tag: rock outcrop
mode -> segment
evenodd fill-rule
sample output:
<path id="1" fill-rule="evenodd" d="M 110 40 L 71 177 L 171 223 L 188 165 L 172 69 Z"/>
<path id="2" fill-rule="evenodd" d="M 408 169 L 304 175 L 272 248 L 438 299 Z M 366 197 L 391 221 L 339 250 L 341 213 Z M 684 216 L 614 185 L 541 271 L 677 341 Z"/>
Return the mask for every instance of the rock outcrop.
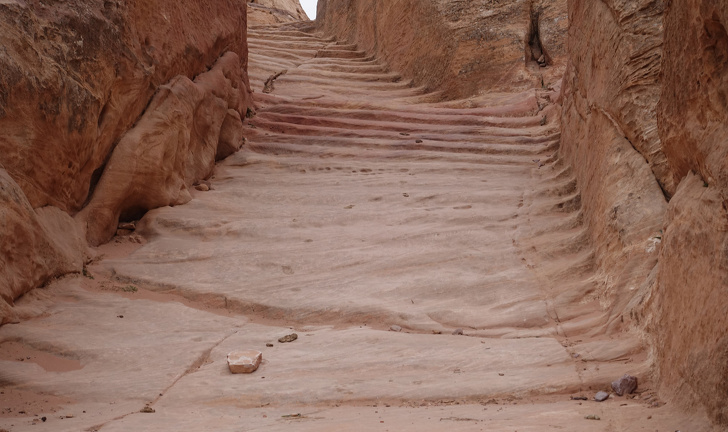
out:
<path id="1" fill-rule="evenodd" d="M 582 208 L 596 252 L 596 262 L 600 270 L 599 293 L 606 307 L 612 308 L 612 330 L 626 318 L 640 319 L 641 306 L 654 288 L 662 225 L 667 203 L 660 184 L 672 186 L 657 132 L 655 114 L 659 93 L 659 79 L 661 48 L 661 2 L 599 2 L 592 4 L 570 2 L 569 56 L 570 62 L 562 84 L 563 100 L 561 154 L 573 168 L 582 192 Z"/>
<path id="2" fill-rule="evenodd" d="M 10 306 L 17 297 L 53 278 L 70 272 L 81 272 L 84 263 L 86 246 L 82 233 L 76 227 L 69 215 L 55 207 L 45 207 L 34 210 L 18 185 L 7 173 L 4 169 L 0 168 L 0 325 L 17 320 L 17 316 Z"/>
<path id="3" fill-rule="evenodd" d="M 627 2 L 614 0 L 592 3 L 570 2 L 570 62 L 564 81 L 562 155 L 572 163 L 583 192 L 584 209 L 608 291 L 631 301 L 626 309 L 618 308 L 614 312 L 635 321 L 651 345 L 662 396 L 688 407 L 703 406 L 717 423 L 728 424 L 726 405 L 728 390 L 728 339 L 725 335 L 727 322 L 728 242 L 728 170 L 726 165 L 728 149 L 728 34 L 728 10 L 720 0 L 699 0 L 684 2 L 648 1 Z"/>
<path id="4" fill-rule="evenodd" d="M 237 53 L 227 52 L 211 70 L 198 76 L 194 82 L 184 76 L 178 76 L 168 84 L 161 87 L 136 125 L 122 136 L 108 163 L 89 203 L 76 217 L 86 228 L 88 243 L 95 245 L 107 242 L 115 233 L 119 219 L 138 219 L 146 210 L 163 206 L 184 204 L 191 199 L 188 189 L 195 181 L 209 177 L 212 173 L 216 159 L 229 155 L 242 145 L 242 126 L 241 115 L 248 107 L 247 92 Z M 220 146 L 221 136 L 225 142 Z"/>
<path id="5" fill-rule="evenodd" d="M 215 159 L 228 154 L 241 144 L 242 121 L 251 103 L 247 76 L 246 3 L 233 0 L 203 2 L 159 0 L 151 1 L 77 1 L 46 3 L 33 1 L 12 0 L 0 3 L 0 161 L 4 167 L 2 208 L 6 228 L 0 234 L 4 256 L 0 294 L 6 303 L 55 276 L 82 269 L 84 253 L 76 241 L 78 221 L 93 245 L 108 240 L 120 216 L 138 215 L 152 207 L 183 202 L 187 187 L 210 174 Z M 161 129 L 148 128 L 156 122 Z M 57 242 L 58 235 L 70 237 Z M 76 216 L 88 203 L 90 207 Z"/>
<path id="6" fill-rule="evenodd" d="M 453 99 L 470 96 L 482 91 L 488 91 L 528 89 L 552 84 L 562 76 L 566 62 L 565 36 L 568 25 L 566 0 L 536 0 L 525 2 L 516 2 L 501 0 L 482 2 L 439 0 L 407 0 L 395 2 L 336 0 L 319 0 L 317 18 L 318 27 L 327 33 L 357 44 L 359 48 L 378 56 L 417 85 L 430 90 L 441 90 L 440 98 Z"/>
<path id="7" fill-rule="evenodd" d="M 723 0 L 694 0 L 671 3 L 664 16 L 664 37 L 660 100 L 657 107 L 658 128 L 674 184 L 678 185 L 669 206 L 664 226 L 664 240 L 660 255 L 659 284 L 655 297 L 655 324 L 652 330 L 655 340 L 658 370 L 663 391 L 685 406 L 703 405 L 714 420 L 728 426 L 728 265 L 728 8 Z"/>

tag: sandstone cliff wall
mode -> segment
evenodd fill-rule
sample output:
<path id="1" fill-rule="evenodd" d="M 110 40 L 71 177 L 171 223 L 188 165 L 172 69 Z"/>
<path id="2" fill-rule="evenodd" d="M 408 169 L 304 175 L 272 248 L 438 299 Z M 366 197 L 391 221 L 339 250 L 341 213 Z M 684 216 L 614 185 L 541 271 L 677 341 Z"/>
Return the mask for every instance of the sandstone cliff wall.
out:
<path id="1" fill-rule="evenodd" d="M 247 0 L 248 6 L 248 23 L 251 27 L 259 25 L 271 25 L 294 21 L 303 21 L 309 19 L 298 0 Z"/>
<path id="2" fill-rule="evenodd" d="M 608 0 L 596 2 L 569 1 L 569 65 L 563 81 L 562 139 L 560 153 L 574 168 L 582 194 L 583 210 L 596 252 L 599 277 L 600 294 L 612 311 L 612 321 L 621 323 L 623 315 L 638 322 L 643 318 L 644 305 L 655 287 L 658 254 L 667 202 L 661 187 L 672 190 L 674 186 L 670 175 L 657 131 L 655 112 L 660 90 L 659 78 L 662 50 L 662 29 L 660 20 L 665 8 L 662 2 L 647 0 L 634 2 Z"/>
<path id="3" fill-rule="evenodd" d="M 645 333 L 656 363 L 656 376 L 663 397 L 688 408 L 705 407 L 714 420 L 728 425 L 728 338 L 726 334 L 728 318 L 728 171 L 726 166 L 728 147 L 728 8 L 722 0 L 699 0 L 682 2 L 605 0 L 597 2 L 570 1 L 569 64 L 563 86 L 563 127 L 561 154 L 573 165 L 583 192 L 584 210 L 604 277 L 605 292 L 612 294 L 637 289 L 637 294 L 624 311 Z"/>
<path id="4" fill-rule="evenodd" d="M 241 145 L 240 130 L 250 99 L 247 76 L 246 3 L 235 0 L 193 1 L 182 0 L 128 1 L 91 0 L 43 3 L 36 1 L 12 0 L 0 3 L 0 156 L 3 194 L 0 203 L 0 241 L 5 262 L 0 271 L 0 296 L 9 304 L 20 295 L 55 276 L 82 269 L 85 252 L 84 235 L 93 245 L 109 240 L 120 216 L 137 214 L 153 207 L 184 202 L 187 187 L 210 174 L 221 140 L 227 149 Z M 186 103 L 161 103 L 169 93 Z M 179 132 L 174 140 L 164 138 L 173 124 Z M 14 318 L 4 304 L 0 323 Z M 59 231 L 73 238 L 56 242 Z M 169 157 L 181 159 L 170 164 Z M 157 125 L 148 118 L 160 119 Z M 78 214 L 89 203 L 87 210 Z"/>
<path id="5" fill-rule="evenodd" d="M 660 100 L 657 107 L 658 128 L 674 183 L 678 185 L 669 206 L 664 226 L 664 241 L 660 256 L 659 284 L 654 307 L 656 317 L 653 329 L 661 383 L 664 389 L 677 402 L 689 407 L 698 404 L 705 406 L 712 417 L 724 425 L 728 425 L 728 31 L 728 4 L 723 0 L 691 0 L 671 3 L 664 16 L 664 41 Z"/>
<path id="6" fill-rule="evenodd" d="M 583 216 L 595 250 L 597 294 L 609 316 L 606 332 L 637 329 L 651 349 L 662 397 L 687 408 L 705 407 L 715 421 L 728 425 L 728 247 L 728 4 L 723 0 L 618 0 L 546 2 L 402 0 L 396 1 L 319 0 L 318 27 L 324 31 L 346 39 L 386 60 L 390 66 L 429 91 L 440 90 L 442 98 L 468 97 L 479 92 L 532 88 L 556 82 L 562 76 L 562 140 L 559 155 L 573 168 L 578 180 Z M 544 54 L 545 68 L 538 67 L 534 53 Z"/>
<path id="7" fill-rule="evenodd" d="M 430 91 L 439 90 L 442 98 L 451 99 L 470 96 L 481 91 L 528 89 L 543 85 L 553 84 L 563 73 L 566 61 L 565 34 L 568 24 L 565 0 L 533 0 L 522 2 L 502 0 L 477 1 L 463 0 L 408 0 L 396 1 L 318 0 L 317 25 L 325 32 L 357 44 L 360 49 L 376 54 L 404 76 Z M 542 67 L 537 62 L 543 54 Z"/>

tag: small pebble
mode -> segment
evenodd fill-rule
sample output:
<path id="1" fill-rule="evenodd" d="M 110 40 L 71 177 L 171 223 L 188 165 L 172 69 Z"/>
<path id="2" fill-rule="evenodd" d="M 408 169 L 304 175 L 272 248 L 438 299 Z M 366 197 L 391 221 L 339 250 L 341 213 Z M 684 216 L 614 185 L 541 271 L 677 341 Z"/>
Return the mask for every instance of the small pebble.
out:
<path id="1" fill-rule="evenodd" d="M 609 398 L 609 394 L 607 392 L 601 391 L 595 395 L 595 396 L 594 400 L 598 402 L 602 402 L 608 399 Z"/>
<path id="2" fill-rule="evenodd" d="M 390 326 L 390 331 L 399 332 L 403 331 L 402 330 L 402 327 L 397 325 L 394 325 Z"/>
<path id="3" fill-rule="evenodd" d="M 452 332 L 454 333 L 451 334 L 456 335 L 462 335 L 464 334 L 463 329 L 459 328 Z"/>
<path id="4" fill-rule="evenodd" d="M 292 334 L 287 335 L 278 339 L 279 342 L 281 343 L 285 343 L 292 342 L 296 340 L 297 340 L 298 336 L 296 333 L 292 333 Z"/>

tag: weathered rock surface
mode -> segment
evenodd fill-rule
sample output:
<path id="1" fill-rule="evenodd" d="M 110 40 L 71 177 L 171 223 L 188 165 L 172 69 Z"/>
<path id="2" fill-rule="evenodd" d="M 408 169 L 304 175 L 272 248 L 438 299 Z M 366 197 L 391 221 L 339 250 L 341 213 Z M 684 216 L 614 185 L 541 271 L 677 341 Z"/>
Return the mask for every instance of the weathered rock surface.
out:
<path id="1" fill-rule="evenodd" d="M 237 351 L 232 352 L 227 355 L 227 360 L 230 372 L 233 374 L 248 374 L 256 371 L 260 365 L 262 360 L 262 355 L 261 351 L 249 350 Z"/>
<path id="2" fill-rule="evenodd" d="M 612 309 L 611 329 L 639 312 L 638 307 L 653 290 L 662 222 L 667 204 L 658 180 L 662 179 L 664 188 L 671 185 L 656 128 L 655 111 L 659 93 L 658 79 L 660 60 L 661 25 L 659 21 L 662 11 L 661 2 L 643 2 L 650 7 L 638 7 L 639 2 L 629 3 L 608 1 L 591 4 L 570 1 L 569 55 L 571 61 L 563 81 L 562 139 L 560 153 L 572 166 L 582 192 L 580 197 L 592 241 L 596 249 L 596 262 L 600 272 L 598 282 L 599 295 L 606 306 Z"/>
<path id="3" fill-rule="evenodd" d="M 80 367 L 61 373 L 47 373 L 36 363 L 6 356 L 0 360 L 0 379 L 7 384 L 0 403 L 21 392 L 67 397 L 61 409 L 87 413 L 63 419 L 65 429 L 84 430 L 103 423 L 103 430 L 240 430 L 240 415 L 255 429 L 289 429 L 292 420 L 300 430 L 343 430 L 355 416 L 366 430 L 432 430 L 457 422 L 463 430 L 539 428 L 574 428 L 574 419 L 601 418 L 616 430 L 633 430 L 648 418 L 655 429 L 711 430 L 699 409 L 687 414 L 645 398 L 600 404 L 598 417 L 591 403 L 579 405 L 563 396 L 599 387 L 628 370 L 649 378 L 649 358 L 641 352 L 639 333 L 615 331 L 632 317 L 667 326 L 663 336 L 680 348 L 685 338 L 668 339 L 681 326 L 703 331 L 678 310 L 687 290 L 652 291 L 664 270 L 654 262 L 698 231 L 708 234 L 720 216 L 719 191 L 710 191 L 710 215 L 688 214 L 700 180 L 681 181 L 668 207 L 653 168 L 619 133 L 619 119 L 611 132 L 602 118 L 569 135 L 596 144 L 592 161 L 579 141 L 559 154 L 558 83 L 549 89 L 472 96 L 463 101 L 421 103 L 443 98 L 414 87 L 364 50 L 312 32 L 312 22 L 252 29 L 254 88 L 276 81 L 268 93 L 256 93 L 259 109 L 244 131 L 250 145 L 218 168 L 213 193 L 190 192 L 196 198 L 186 205 L 152 210 L 139 223 L 135 235 L 148 235 L 148 241 L 128 257 L 109 244 L 101 249 L 115 257 L 90 266 L 97 279 L 69 278 L 19 301 L 18 309 L 37 308 L 40 318 L 0 329 L 0 344 L 23 342 L 26 348 L 75 358 Z M 176 186 L 206 171 L 214 135 L 221 141 L 228 118 L 233 137 L 239 129 L 234 117 L 196 80 L 175 77 L 152 103 L 179 108 L 148 111 L 136 126 L 156 128 L 163 117 L 188 119 L 188 106 L 208 107 L 190 132 L 180 122 L 168 127 L 197 143 L 205 159 L 173 158 Z M 231 379 L 224 357 L 238 347 L 266 345 L 266 379 Z M 102 180 L 97 184 L 128 217 L 135 211 L 117 197 L 140 186 Z M 59 430 L 60 418 L 41 424 L 15 413 L 8 421 L 35 430 Z M 534 69 L 550 60 L 538 44 L 529 46 Z M 269 343 L 295 328 L 302 340 L 274 346 Z M 657 322 L 656 306 L 674 310 L 674 322 Z M 118 145 L 134 156 L 136 127 Z M 716 243 L 702 242 L 693 252 L 719 254 Z M 677 230 L 672 224 L 686 215 L 686 220 L 708 222 Z M 716 357 L 711 332 L 705 332 L 704 353 Z M 565 99 L 570 107 L 592 98 L 588 85 L 580 98 Z M 150 195 L 170 199 L 175 189 L 149 189 Z M 460 326 L 470 337 L 435 336 Z M 583 421 L 579 430 L 600 431 L 604 423 Z M 495 2 L 451 2 L 452 8 L 486 5 Z M 407 328 L 407 332 L 385 331 L 393 321 Z M 709 360 L 697 369 L 696 378 L 706 378 Z M 143 404 L 154 405 L 155 415 L 138 413 Z M 376 3 L 393 11 L 407 2 Z M 668 220 L 664 234 L 647 235 Z M 686 377 L 681 370 L 672 369 L 677 383 Z M 104 177 L 119 175 L 110 162 Z M 578 105 L 569 115 L 590 114 Z M 640 192 L 624 199 L 619 191 Z M 497 410 L 487 405 L 504 398 Z M 574 68 L 591 67 L 575 60 Z M 580 88 L 573 80 L 563 87 Z M 476 25 L 465 16 L 462 25 Z M 719 390 L 720 381 L 706 381 Z"/>
<path id="4" fill-rule="evenodd" d="M 624 376 L 612 382 L 611 386 L 613 390 L 618 396 L 622 396 L 626 394 L 631 394 L 637 389 L 638 385 L 638 381 L 636 377 L 625 374 Z"/>
<path id="5" fill-rule="evenodd" d="M 661 250 L 658 282 L 654 303 L 654 323 L 650 329 L 655 341 L 658 370 L 662 394 L 688 408 L 704 406 L 715 420 L 728 425 L 728 335 L 725 331 L 728 327 L 728 257 L 726 253 L 728 246 L 726 194 L 716 186 L 705 187 L 705 181 L 698 175 L 689 174 L 681 182 L 669 206 L 665 224 L 664 242 Z"/>
<path id="6" fill-rule="evenodd" d="M 246 12 L 246 2 L 223 0 L 202 3 L 189 1 L 76 1 L 47 3 L 10 0 L 0 3 L 0 160 L 4 170 L 3 184 L 12 179 L 14 186 L 7 186 L 13 198 L 4 197 L 0 210 L 11 216 L 5 219 L 3 269 L 9 283 L 0 285 L 3 301 L 9 302 L 52 277 L 81 270 L 85 246 L 78 242 L 78 231 L 71 218 L 88 203 L 92 204 L 77 220 L 93 245 L 108 240 L 114 233 L 119 216 L 132 218 L 155 206 L 181 203 L 190 198 L 185 187 L 209 174 L 214 160 L 226 157 L 241 146 L 242 122 L 250 102 L 247 73 Z M 173 103 L 164 96 L 181 92 L 187 79 L 187 89 L 195 88 Z M 8 319 L 10 311 L 3 305 L 0 320 Z"/>
<path id="7" fill-rule="evenodd" d="M 34 208 L 53 205 L 72 214 L 81 209 L 119 137 L 136 122 L 159 87 L 179 74 L 192 78 L 210 68 L 225 51 L 236 52 L 245 66 L 247 50 L 244 28 L 246 24 L 245 3 L 233 0 L 218 0 L 207 2 L 159 0 L 151 1 L 75 1 L 46 3 L 11 0 L 0 4 L 0 45 L 4 47 L 0 59 L 0 81 L 3 85 L 0 107 L 0 151 L 5 169 L 19 184 Z"/>
<path id="8" fill-rule="evenodd" d="M 423 86 L 430 90 L 440 90 L 439 97 L 450 99 L 469 96 L 484 91 L 529 89 L 553 84 L 563 73 L 566 62 L 566 30 L 568 26 L 566 0 L 541 0 L 525 2 L 497 1 L 407 0 L 394 2 L 378 1 L 318 0 L 317 24 L 320 29 L 356 44 L 360 50 L 377 55 L 417 86 Z M 537 60 L 543 55 L 545 67 L 540 67 Z"/>
<path id="9" fill-rule="evenodd" d="M 198 76 L 194 82 L 184 76 L 178 76 L 167 85 L 162 86 L 137 124 L 122 137 L 111 157 L 89 203 L 75 218 L 85 226 L 89 243 L 97 245 L 108 241 L 114 234 L 119 218 L 136 219 L 149 209 L 163 206 L 184 204 L 191 199 L 188 189 L 195 182 L 211 175 L 215 161 L 220 156 L 231 153 L 242 144 L 242 125 L 239 112 L 245 112 L 249 103 L 247 87 L 237 54 L 229 52 L 220 58 L 211 70 Z M 225 124 L 224 149 L 220 155 L 219 144 Z"/>
<path id="10" fill-rule="evenodd" d="M 249 26 L 268 25 L 296 21 L 301 21 L 309 19 L 298 0 L 247 0 L 248 6 L 248 22 Z"/>
<path id="11" fill-rule="evenodd" d="M 18 320 L 11 306 L 16 298 L 30 290 L 45 283 L 50 279 L 70 272 L 81 272 L 86 258 L 86 245 L 81 232 L 77 229 L 71 217 L 59 209 L 52 207 L 46 207 L 34 210 L 18 185 L 7 173 L 4 169 L 0 168 L 0 325 Z"/>
<path id="12" fill-rule="evenodd" d="M 728 37 L 726 33 L 728 10 L 720 0 L 700 0 L 684 2 L 646 1 L 629 2 L 612 0 L 593 3 L 570 2 L 569 66 L 563 82 L 563 127 L 561 153 L 572 165 L 582 191 L 581 198 L 602 279 L 601 295 L 614 310 L 612 322 L 631 321 L 643 328 L 654 345 L 662 395 L 689 408 L 702 404 L 717 422 L 728 424 L 728 412 L 725 407 L 728 382 L 726 327 L 728 259 L 725 255 L 728 184 L 728 102 Z"/>
<path id="13" fill-rule="evenodd" d="M 704 406 L 712 417 L 722 425 L 728 424 L 728 306 L 728 140 L 728 9 L 722 0 L 694 0 L 682 2 L 672 2 L 664 18 L 664 46 L 661 99 L 657 110 L 659 131 L 677 189 L 669 205 L 664 229 L 665 235 L 660 257 L 659 284 L 654 303 L 656 316 L 653 331 L 657 351 L 657 362 L 662 392 L 687 407 Z"/>

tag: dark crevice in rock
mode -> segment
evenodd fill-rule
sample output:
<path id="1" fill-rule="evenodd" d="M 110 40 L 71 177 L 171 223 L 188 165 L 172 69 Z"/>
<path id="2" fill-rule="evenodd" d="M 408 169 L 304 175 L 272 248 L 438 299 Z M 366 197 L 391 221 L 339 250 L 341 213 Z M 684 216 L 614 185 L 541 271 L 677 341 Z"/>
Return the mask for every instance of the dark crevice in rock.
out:
<path id="1" fill-rule="evenodd" d="M 535 5 L 531 4 L 530 12 L 531 20 L 529 24 L 528 35 L 526 39 L 525 56 L 526 67 L 530 63 L 534 62 L 543 67 L 552 64 L 552 60 L 544 46 L 541 40 L 539 28 L 539 20 L 541 11 L 537 9 L 533 9 Z"/>

